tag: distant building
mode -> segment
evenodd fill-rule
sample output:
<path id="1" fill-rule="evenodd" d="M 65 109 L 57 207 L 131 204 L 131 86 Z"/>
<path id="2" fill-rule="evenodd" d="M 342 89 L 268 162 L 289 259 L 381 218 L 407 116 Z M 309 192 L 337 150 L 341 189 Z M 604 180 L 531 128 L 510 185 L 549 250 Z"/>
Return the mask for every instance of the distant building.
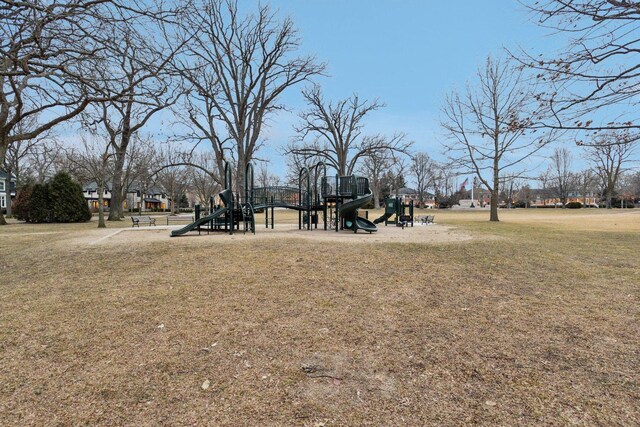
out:
<path id="1" fill-rule="evenodd" d="M 0 169 L 0 209 L 6 209 L 9 198 L 14 199 L 16 195 L 16 180 L 15 175 L 11 174 L 7 180 L 8 174 Z"/>
<path id="2" fill-rule="evenodd" d="M 578 202 L 582 204 L 583 203 L 589 207 L 598 207 L 599 198 L 595 192 L 587 192 L 584 196 L 579 192 L 568 192 L 566 203 Z M 560 199 L 556 197 L 547 197 L 542 190 L 532 190 L 534 197 L 531 202 L 530 207 L 547 207 L 554 206 L 561 207 L 562 203 Z"/>
<path id="3" fill-rule="evenodd" d="M 524 207 L 525 204 L 528 207 L 561 207 L 562 204 L 559 198 L 549 196 L 549 190 L 535 189 L 531 189 L 527 188 L 526 190 L 521 190 L 513 194 L 511 202 L 511 207 Z M 585 203 L 589 207 L 597 207 L 599 198 L 595 192 L 588 192 L 583 199 L 581 192 L 569 192 L 566 203 L 575 202 Z M 474 198 L 473 202 L 476 207 L 489 207 L 491 204 L 491 192 L 483 188 L 475 188 L 474 193 Z M 502 196 L 498 207 L 505 208 L 510 204 Z"/>
<path id="4" fill-rule="evenodd" d="M 97 189 L 97 185 L 95 182 L 83 186 L 83 194 L 88 203 L 89 208 L 93 211 L 98 211 L 98 199 L 99 195 Z M 103 203 L 106 211 L 110 206 L 111 194 L 110 190 L 105 188 L 103 196 Z"/>
<path id="5" fill-rule="evenodd" d="M 491 192 L 483 188 L 476 187 L 474 190 L 474 206 L 482 208 L 491 206 Z"/>
<path id="6" fill-rule="evenodd" d="M 171 198 L 163 191 L 156 187 L 153 187 L 143 192 L 137 189 L 128 191 L 124 203 L 124 209 L 136 211 L 139 210 L 142 204 L 142 211 L 151 211 L 166 210 L 171 208 Z M 84 196 L 91 210 L 98 211 L 98 192 L 96 183 L 90 183 L 83 187 Z M 104 188 L 103 201 L 105 210 L 110 210 L 112 195 L 110 189 Z"/>
<path id="7" fill-rule="evenodd" d="M 417 190 L 408 187 L 404 187 L 399 189 L 396 193 L 401 199 L 403 203 L 407 204 L 411 201 L 413 201 L 415 206 L 418 207 L 419 201 L 419 195 Z M 424 198 L 422 207 L 433 208 L 435 205 L 435 195 L 431 193 L 425 191 L 423 196 Z"/>
<path id="8" fill-rule="evenodd" d="M 142 203 L 142 211 L 152 211 L 172 209 L 172 201 L 170 196 L 157 187 L 152 187 L 143 192 L 139 190 L 128 191 L 125 203 L 125 209 L 134 210 L 139 210 Z"/>

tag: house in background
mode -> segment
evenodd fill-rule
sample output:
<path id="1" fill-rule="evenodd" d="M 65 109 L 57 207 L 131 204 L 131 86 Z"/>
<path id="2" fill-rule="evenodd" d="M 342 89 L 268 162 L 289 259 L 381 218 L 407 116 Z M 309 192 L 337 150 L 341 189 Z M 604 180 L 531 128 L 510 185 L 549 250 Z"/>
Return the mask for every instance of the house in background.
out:
<path id="1" fill-rule="evenodd" d="M 397 194 L 401 199 L 403 204 L 407 204 L 411 201 L 413 201 L 416 207 L 433 208 L 435 205 L 435 195 L 429 192 L 425 191 L 424 196 L 423 202 L 424 206 L 419 206 L 419 195 L 417 190 L 408 187 L 404 187 L 397 190 Z"/>
<path id="2" fill-rule="evenodd" d="M 549 191 L 539 190 L 532 190 L 534 197 L 530 205 L 532 207 L 562 207 L 562 203 L 559 197 L 550 197 L 548 194 Z M 567 203 L 577 202 L 582 203 L 589 207 L 598 207 L 599 198 L 597 194 L 591 191 L 586 193 L 584 196 L 579 192 L 573 192 L 567 193 Z"/>
<path id="3" fill-rule="evenodd" d="M 491 192 L 485 188 L 481 187 L 474 187 L 474 206 L 480 208 L 490 207 L 491 203 Z"/>
<path id="4" fill-rule="evenodd" d="M 125 211 L 138 211 L 142 203 L 142 211 L 157 211 L 170 209 L 171 205 L 171 198 L 160 189 L 156 187 L 152 187 L 145 192 L 138 190 L 132 190 L 128 191 L 124 203 L 124 207 Z M 89 207 L 93 211 L 98 211 L 98 193 L 96 183 L 89 183 L 83 187 L 83 193 Z M 104 188 L 103 203 L 106 211 L 110 210 L 112 196 L 109 188 Z"/>
<path id="5" fill-rule="evenodd" d="M 172 202 L 170 196 L 157 187 L 151 187 L 145 191 L 135 190 L 128 192 L 125 203 L 125 209 L 132 210 L 139 210 L 142 202 L 142 211 L 151 211 L 166 210 L 171 208 L 171 204 Z"/>
<path id="6" fill-rule="evenodd" d="M 0 209 L 5 210 L 7 206 L 7 200 L 12 199 L 10 200 L 14 200 L 16 193 L 16 182 L 15 175 L 12 174 L 8 177 L 7 173 L 1 170 L 0 171 Z"/>
<path id="7" fill-rule="evenodd" d="M 88 203 L 90 210 L 94 211 L 98 210 L 98 196 L 97 184 L 94 182 L 83 186 L 83 192 L 85 199 Z M 107 212 L 110 206 L 111 196 L 111 192 L 105 187 L 103 197 L 103 206 Z"/>

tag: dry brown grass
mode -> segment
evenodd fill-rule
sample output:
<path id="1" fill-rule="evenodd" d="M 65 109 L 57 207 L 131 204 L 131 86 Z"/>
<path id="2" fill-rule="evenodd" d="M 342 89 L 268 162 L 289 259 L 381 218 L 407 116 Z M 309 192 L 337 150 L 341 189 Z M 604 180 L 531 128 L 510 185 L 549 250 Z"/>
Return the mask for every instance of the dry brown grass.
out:
<path id="1" fill-rule="evenodd" d="M 489 225 L 486 212 L 435 212 L 437 221 L 456 228 L 445 233 L 472 235 L 474 240 L 446 242 L 429 240 L 430 229 L 402 230 L 389 228 L 385 233 L 426 233 L 423 241 L 381 240 L 372 244 L 377 235 L 360 234 L 336 241 L 288 232 L 269 236 L 260 228 L 257 236 L 207 236 L 167 239 L 167 231 L 123 232 L 98 244 L 88 244 L 114 230 L 94 231 L 95 224 L 64 226 L 12 226 L 0 228 L 0 418 L 4 425 L 514 425 L 635 425 L 640 420 L 638 374 L 640 370 L 638 308 L 640 213 L 592 211 L 501 212 L 503 223 Z"/>

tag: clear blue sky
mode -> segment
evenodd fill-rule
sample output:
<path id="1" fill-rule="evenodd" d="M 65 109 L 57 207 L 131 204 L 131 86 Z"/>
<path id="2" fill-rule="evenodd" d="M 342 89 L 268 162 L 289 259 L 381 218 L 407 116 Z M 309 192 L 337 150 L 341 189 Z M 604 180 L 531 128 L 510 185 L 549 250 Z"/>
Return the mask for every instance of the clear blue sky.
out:
<path id="1" fill-rule="evenodd" d="M 515 47 L 521 45 L 546 50 L 548 42 L 556 41 L 545 36 L 546 32 L 530 22 L 528 12 L 515 0 L 465 0 L 454 2 L 419 0 L 390 1 L 376 0 L 273 0 L 268 3 L 281 14 L 291 16 L 300 32 L 302 39 L 302 52 L 316 55 L 319 60 L 327 62 L 329 77 L 317 79 L 327 96 L 335 99 L 346 97 L 355 92 L 369 99 L 378 98 L 388 106 L 367 120 L 367 132 L 391 134 L 395 131 L 404 131 L 416 144 L 416 150 L 425 151 L 433 157 L 440 158 L 438 118 L 443 96 L 455 87 L 462 87 L 473 75 L 488 54 L 501 54 L 504 46 Z M 291 126 L 296 120 L 295 114 L 283 114 L 276 119 L 267 134 L 270 147 L 280 146 L 290 138 L 293 132 Z M 304 108 L 297 88 L 285 94 L 283 100 L 295 110 Z M 284 172 L 284 162 L 266 151 L 262 154 L 272 158 L 271 170 L 276 173 Z"/>

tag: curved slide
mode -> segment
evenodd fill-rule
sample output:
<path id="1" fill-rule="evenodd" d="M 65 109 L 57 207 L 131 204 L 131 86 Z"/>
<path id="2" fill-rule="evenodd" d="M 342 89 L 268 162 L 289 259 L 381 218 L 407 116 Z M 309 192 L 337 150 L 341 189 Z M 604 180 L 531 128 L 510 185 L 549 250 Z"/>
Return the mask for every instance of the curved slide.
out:
<path id="1" fill-rule="evenodd" d="M 375 225 L 376 224 L 381 223 L 385 221 L 389 218 L 395 214 L 393 213 L 385 213 L 380 217 L 376 219 L 373 221 Z"/>
<path id="2" fill-rule="evenodd" d="M 223 207 L 216 210 L 210 215 L 203 217 L 188 225 L 182 228 L 175 230 L 171 231 L 171 237 L 173 237 L 181 235 L 191 231 L 196 230 L 202 225 L 214 219 L 218 218 L 227 212 L 227 207 Z"/>
<path id="3" fill-rule="evenodd" d="M 376 225 L 370 221 L 357 215 L 357 210 L 371 201 L 372 193 L 345 203 L 339 207 L 339 213 L 341 217 L 345 219 L 345 227 L 356 232 L 360 229 L 371 233 L 377 231 Z"/>
<path id="4" fill-rule="evenodd" d="M 377 231 L 377 226 L 373 223 L 370 221 L 362 217 L 357 216 L 359 217 L 356 218 L 356 223 L 357 229 L 361 229 L 369 232 L 369 233 Z"/>

